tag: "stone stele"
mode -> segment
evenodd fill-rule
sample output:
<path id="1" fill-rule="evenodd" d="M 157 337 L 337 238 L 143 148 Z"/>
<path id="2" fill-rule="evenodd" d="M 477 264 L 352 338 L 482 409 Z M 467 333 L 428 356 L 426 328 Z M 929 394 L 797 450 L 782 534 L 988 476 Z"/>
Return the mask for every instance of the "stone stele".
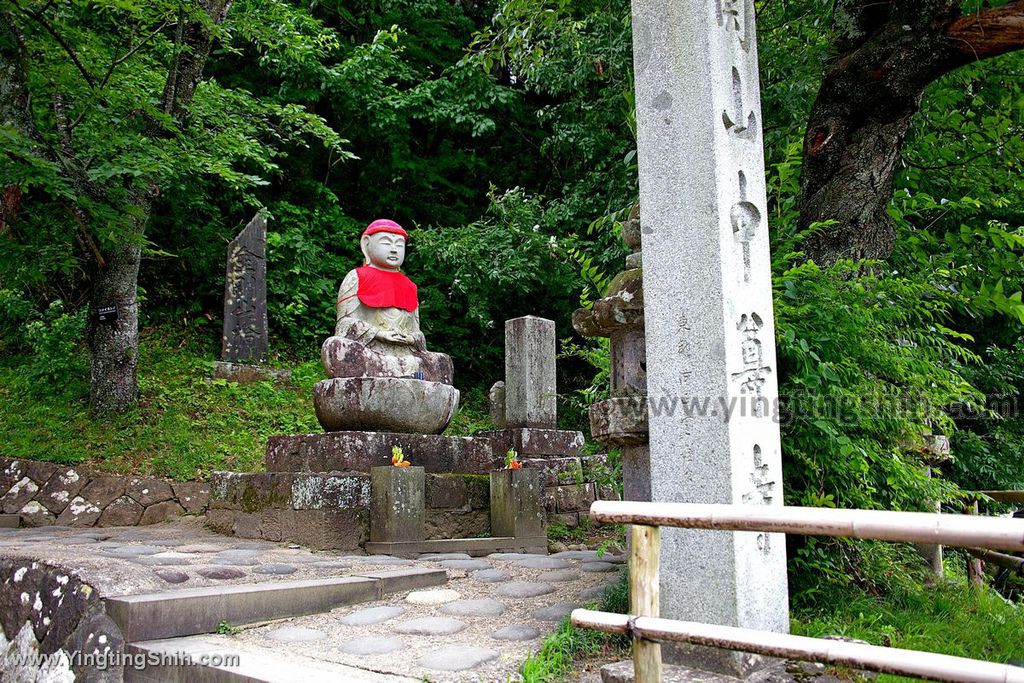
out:
<path id="1" fill-rule="evenodd" d="M 652 501 L 782 506 L 783 499 L 779 425 L 773 417 L 778 396 L 762 133 L 753 0 L 632 0 L 649 426 Z M 786 633 L 789 626 L 785 542 L 782 534 L 663 529 L 660 580 L 661 617 Z M 764 663 L 755 656 L 716 650 L 664 648 L 667 659 L 743 677 Z"/>
<path id="2" fill-rule="evenodd" d="M 259 363 L 266 361 L 268 345 L 267 299 L 266 290 L 266 218 L 258 213 L 241 232 L 228 244 L 224 301 L 224 321 L 221 360 L 229 362 L 249 361 Z"/>

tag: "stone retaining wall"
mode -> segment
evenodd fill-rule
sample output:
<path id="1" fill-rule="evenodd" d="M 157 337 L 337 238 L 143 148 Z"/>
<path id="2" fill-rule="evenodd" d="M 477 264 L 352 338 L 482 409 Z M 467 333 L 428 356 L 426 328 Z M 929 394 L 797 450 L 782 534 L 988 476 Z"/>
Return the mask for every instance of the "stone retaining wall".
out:
<path id="1" fill-rule="evenodd" d="M 41 461 L 17 460 L 0 457 L 0 513 L 20 515 L 23 526 L 40 526 L 55 525 L 85 527 L 129 526 L 154 524 L 176 516 L 205 513 L 209 503 L 210 489 L 205 482 L 195 481 L 180 482 L 166 479 L 116 476 Z"/>
<path id="2" fill-rule="evenodd" d="M 119 683 L 122 679 L 122 666 L 111 666 L 105 670 L 71 661 L 71 653 L 77 653 L 113 659 L 123 651 L 124 644 L 121 632 L 106 614 L 102 600 L 95 590 L 66 570 L 37 561 L 1 558 L 0 563 L 0 680 L 54 682 L 72 680 L 88 683 Z M 32 659 L 39 655 L 52 655 L 42 667 Z"/>

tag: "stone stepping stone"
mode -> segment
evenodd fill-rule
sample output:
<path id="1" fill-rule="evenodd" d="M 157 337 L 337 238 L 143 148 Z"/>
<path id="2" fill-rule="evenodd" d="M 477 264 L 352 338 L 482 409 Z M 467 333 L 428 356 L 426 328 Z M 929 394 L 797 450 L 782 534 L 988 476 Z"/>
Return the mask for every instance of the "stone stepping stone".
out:
<path id="1" fill-rule="evenodd" d="M 537 557 L 542 557 L 542 555 L 523 553 L 506 553 L 500 552 L 498 553 L 494 553 L 487 555 L 487 559 L 502 560 L 519 560 Z"/>
<path id="2" fill-rule="evenodd" d="M 585 562 L 581 565 L 584 572 L 597 573 L 615 572 L 619 569 L 617 565 L 607 562 L 595 561 L 597 562 Z"/>
<path id="3" fill-rule="evenodd" d="M 267 550 L 275 548 L 275 544 L 265 541 L 246 541 L 235 545 L 230 549 L 237 550 Z"/>
<path id="4" fill-rule="evenodd" d="M 351 568 L 355 562 L 348 560 L 331 560 L 329 561 L 317 561 L 312 563 L 312 566 L 319 568 L 334 569 Z"/>
<path id="5" fill-rule="evenodd" d="M 245 572 L 239 569 L 231 567 L 204 567 L 196 570 L 199 575 L 212 580 L 225 580 L 245 577 Z"/>
<path id="6" fill-rule="evenodd" d="M 183 571 L 168 569 L 159 569 L 154 570 L 154 574 L 166 582 L 173 584 L 178 584 L 183 583 L 189 580 L 189 575 Z"/>
<path id="7" fill-rule="evenodd" d="M 420 658 L 418 664 L 429 669 L 441 671 L 461 671 L 474 668 L 484 663 L 495 659 L 499 656 L 497 651 L 485 648 L 465 645 L 456 645 L 443 648 Z"/>
<path id="8" fill-rule="evenodd" d="M 403 641 L 397 637 L 377 636 L 363 637 L 357 638 L 344 642 L 336 648 L 340 651 L 347 654 L 365 656 L 381 655 L 390 653 L 403 648 Z"/>
<path id="9" fill-rule="evenodd" d="M 604 585 L 600 585 L 594 586 L 585 590 L 580 593 L 580 599 L 587 600 L 597 599 L 603 596 L 603 594 L 611 588 L 611 584 L 606 584 Z"/>
<path id="10" fill-rule="evenodd" d="M 208 544 L 189 544 L 177 547 L 177 552 L 190 553 L 212 553 L 219 552 L 224 550 L 223 546 Z"/>
<path id="11" fill-rule="evenodd" d="M 491 567 L 490 563 L 484 560 L 472 559 L 456 559 L 454 560 L 445 560 L 438 562 L 441 566 L 447 569 L 471 571 L 487 569 Z"/>
<path id="12" fill-rule="evenodd" d="M 524 624 L 516 624 L 502 628 L 491 635 L 492 639 L 507 641 L 518 641 L 531 640 L 540 636 L 540 631 L 536 628 L 532 626 Z"/>
<path id="13" fill-rule="evenodd" d="M 222 564 L 236 566 L 250 566 L 259 564 L 260 551 L 254 550 L 246 550 L 242 549 L 238 550 L 231 549 L 216 553 L 210 560 Z"/>
<path id="14" fill-rule="evenodd" d="M 505 605 L 495 600 L 488 598 L 476 599 L 458 600 L 447 604 L 442 607 L 440 611 L 445 614 L 456 616 L 494 617 L 499 616 L 505 612 Z"/>
<path id="15" fill-rule="evenodd" d="M 418 560 L 431 561 L 462 560 L 469 560 L 473 558 L 467 553 L 452 552 L 454 553 L 426 553 L 418 556 Z"/>
<path id="16" fill-rule="evenodd" d="M 381 606 L 377 607 L 366 608 L 355 611 L 339 619 L 339 623 L 350 626 L 362 626 L 375 624 L 384 622 L 402 615 L 406 612 L 405 608 L 398 606 Z"/>
<path id="17" fill-rule="evenodd" d="M 580 605 L 566 602 L 561 602 L 536 610 L 532 615 L 534 619 L 547 622 L 559 622 Z"/>
<path id="18" fill-rule="evenodd" d="M 423 617 L 398 624 L 394 629 L 398 633 L 410 635 L 448 635 L 460 632 L 468 626 L 463 622 L 449 617 Z"/>
<path id="19" fill-rule="evenodd" d="M 546 569 L 550 570 L 561 569 L 568 569 L 572 567 L 571 563 L 561 559 L 543 556 L 536 556 L 515 561 L 513 564 L 518 567 L 533 569 Z"/>
<path id="20" fill-rule="evenodd" d="M 149 544 L 165 547 L 164 548 L 181 546 L 186 544 L 186 541 L 179 539 L 150 539 Z"/>
<path id="21" fill-rule="evenodd" d="M 486 569 L 472 572 L 471 577 L 483 583 L 493 583 L 506 581 L 510 579 L 512 575 L 506 571 L 498 569 Z"/>
<path id="22" fill-rule="evenodd" d="M 387 566 L 407 566 L 416 564 L 413 560 L 389 556 L 383 555 L 378 556 L 356 557 L 355 561 L 365 564 Z"/>
<path id="23" fill-rule="evenodd" d="M 576 570 L 569 569 L 567 570 L 559 570 L 544 572 L 538 576 L 538 581 L 548 582 L 561 583 L 574 581 L 580 579 L 582 575 Z"/>
<path id="24" fill-rule="evenodd" d="M 273 630 L 266 634 L 266 638 L 277 641 L 288 642 L 310 642 L 322 640 L 327 638 L 327 634 L 319 630 L 301 627 L 283 627 Z"/>
<path id="25" fill-rule="evenodd" d="M 165 551 L 165 548 L 151 545 L 129 545 L 131 546 L 120 545 L 109 549 L 106 554 L 112 557 L 129 558 L 147 555 L 153 555 Z"/>
<path id="26" fill-rule="evenodd" d="M 76 545 L 95 544 L 98 542 L 96 538 L 85 536 L 79 537 L 74 537 L 62 540 L 62 543 L 66 545 Z"/>
<path id="27" fill-rule="evenodd" d="M 454 590 L 448 589 L 440 589 L 436 590 L 413 591 L 406 597 L 406 601 L 412 604 L 421 605 L 438 605 L 454 601 L 460 599 L 460 594 Z"/>
<path id="28" fill-rule="evenodd" d="M 573 550 L 569 551 L 564 551 L 552 554 L 551 557 L 569 560 L 576 560 L 593 561 L 598 559 L 598 552 L 595 550 Z"/>
<path id="29" fill-rule="evenodd" d="M 92 546 L 92 548 L 97 549 L 103 549 L 105 550 L 123 547 L 119 542 L 109 541 L 101 541 Z"/>
<path id="30" fill-rule="evenodd" d="M 278 563 L 269 563 L 258 566 L 253 569 L 253 572 L 258 574 L 277 575 L 288 575 L 296 572 L 297 568 L 291 565 Z"/>
<path id="31" fill-rule="evenodd" d="M 185 566 L 191 564 L 191 559 L 185 557 L 153 555 L 137 558 L 133 558 L 133 561 L 140 564 L 151 566 Z"/>
<path id="32" fill-rule="evenodd" d="M 546 583 L 528 582 L 510 582 L 499 586 L 495 591 L 496 594 L 504 597 L 521 598 L 531 598 L 552 593 L 556 589 L 551 585 Z"/>

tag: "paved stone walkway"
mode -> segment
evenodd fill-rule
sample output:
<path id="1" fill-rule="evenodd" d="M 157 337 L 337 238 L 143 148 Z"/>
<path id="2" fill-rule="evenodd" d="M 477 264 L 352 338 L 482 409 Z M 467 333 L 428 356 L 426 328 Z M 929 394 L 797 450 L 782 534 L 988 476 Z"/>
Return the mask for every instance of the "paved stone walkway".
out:
<path id="1" fill-rule="evenodd" d="M 253 628 L 224 640 L 239 639 L 249 645 L 282 647 L 282 629 L 300 629 L 300 636 L 287 643 L 287 652 L 370 670 L 438 681 L 514 681 L 521 663 L 572 609 L 595 597 L 616 579 L 621 560 L 609 564 L 616 570 L 597 572 L 580 571 L 583 565 L 595 560 L 595 552 L 569 552 L 549 556 L 498 554 L 474 560 L 478 569 L 450 569 L 447 586 L 398 594 L 372 606 L 356 606 L 290 620 L 285 628 L 279 623 Z M 442 567 L 468 558 L 449 555 L 417 560 L 417 565 Z M 322 634 L 317 640 L 306 637 L 307 629 Z M 491 580 L 499 572 L 507 579 Z"/>
<path id="2" fill-rule="evenodd" d="M 479 559 L 456 553 L 427 555 L 416 560 L 315 551 L 279 543 L 245 541 L 210 533 L 195 518 L 146 527 L 77 529 L 54 527 L 0 531 L 0 557 L 39 560 L 60 565 L 97 589 L 104 598 L 211 586 L 342 577 L 377 569 L 424 567 L 446 570 L 449 580 L 446 586 L 392 594 L 384 600 L 247 628 L 234 635 L 203 635 L 204 643 L 287 660 L 299 658 L 328 666 L 341 664 L 369 671 L 435 681 L 514 681 L 522 662 L 574 607 L 599 596 L 618 576 L 623 559 L 605 556 L 599 559 L 594 551 L 569 551 L 549 556 L 499 553 Z"/>

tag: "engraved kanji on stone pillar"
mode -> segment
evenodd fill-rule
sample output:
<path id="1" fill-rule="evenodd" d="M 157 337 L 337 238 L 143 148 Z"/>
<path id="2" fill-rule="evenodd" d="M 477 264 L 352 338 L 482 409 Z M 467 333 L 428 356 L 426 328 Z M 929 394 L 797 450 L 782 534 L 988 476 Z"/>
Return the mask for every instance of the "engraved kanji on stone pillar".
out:
<path id="1" fill-rule="evenodd" d="M 257 214 L 249 223 L 228 245 L 224 302 L 224 319 L 221 360 L 231 362 L 262 362 L 266 360 L 268 348 L 268 336 L 266 280 L 266 220 L 262 214 Z"/>

